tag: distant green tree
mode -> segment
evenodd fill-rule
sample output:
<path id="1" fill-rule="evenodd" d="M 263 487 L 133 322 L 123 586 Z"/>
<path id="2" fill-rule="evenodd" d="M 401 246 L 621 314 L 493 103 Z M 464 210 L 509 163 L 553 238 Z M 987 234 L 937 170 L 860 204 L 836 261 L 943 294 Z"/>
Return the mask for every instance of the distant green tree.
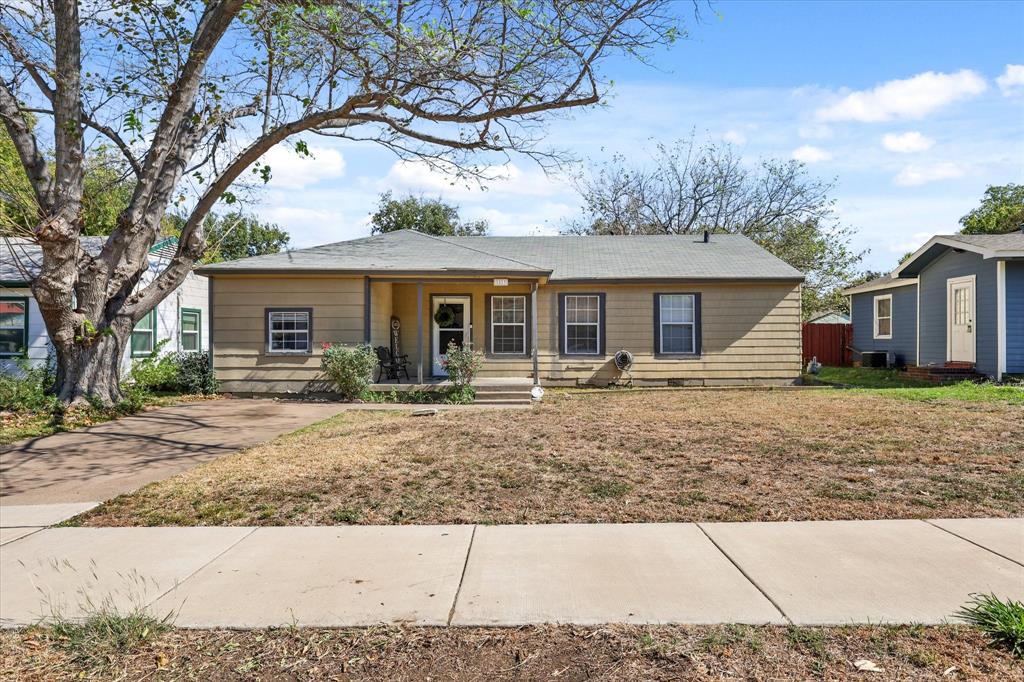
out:
<path id="1" fill-rule="evenodd" d="M 290 234 L 275 224 L 263 222 L 239 212 L 233 212 L 222 215 L 210 214 L 204 219 L 203 228 L 208 247 L 201 262 L 210 263 L 233 260 L 262 255 L 277 253 L 288 246 L 290 239 Z M 168 235 L 177 235 L 186 220 L 182 216 L 175 215 L 170 218 L 170 225 L 167 230 Z"/>
<path id="2" fill-rule="evenodd" d="M 288 246 L 290 235 L 276 224 L 263 222 L 234 212 L 221 216 L 213 216 L 212 224 L 207 226 L 206 233 L 210 248 L 205 260 L 209 262 L 232 260 L 267 254 L 277 253 Z"/>
<path id="3" fill-rule="evenodd" d="M 381 195 L 378 208 L 371 218 L 373 235 L 405 229 L 413 229 L 429 234 L 440 236 L 474 236 L 487 234 L 489 226 L 486 220 L 464 222 L 460 220 L 458 207 L 444 202 L 440 199 L 427 199 L 410 195 L 402 199 L 395 199 L 390 191 Z"/>
<path id="4" fill-rule="evenodd" d="M 822 311 L 829 310 L 845 313 L 849 313 L 850 309 L 848 297 L 841 294 L 841 290 L 847 288 L 860 285 L 883 276 L 886 273 L 868 270 L 848 280 L 842 287 L 838 287 L 830 291 L 822 300 L 822 305 L 817 309 Z"/>
<path id="5" fill-rule="evenodd" d="M 135 183 L 126 179 L 128 170 L 120 159 L 101 147 L 90 154 L 85 163 L 82 201 L 83 235 L 106 235 L 113 231 L 118 215 L 128 206 Z M 0 127 L 0 232 L 7 235 L 29 235 L 38 222 L 39 209 L 33 190 L 10 136 L 4 128 Z"/>
<path id="6" fill-rule="evenodd" d="M 1024 229 L 1024 185 L 1011 184 L 988 187 L 980 205 L 965 215 L 960 220 L 962 234 L 1004 234 Z"/>

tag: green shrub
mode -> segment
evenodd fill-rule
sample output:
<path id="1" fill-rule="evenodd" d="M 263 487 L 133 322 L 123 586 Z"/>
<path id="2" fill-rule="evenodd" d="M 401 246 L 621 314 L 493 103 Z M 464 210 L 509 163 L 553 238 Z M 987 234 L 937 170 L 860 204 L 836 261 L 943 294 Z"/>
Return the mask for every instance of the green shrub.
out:
<path id="1" fill-rule="evenodd" d="M 993 645 L 1003 646 L 1010 651 L 1013 656 L 1024 659 L 1024 603 L 1011 600 L 1003 601 L 994 595 L 972 594 L 971 599 L 955 616 L 980 629 L 990 637 Z"/>
<path id="2" fill-rule="evenodd" d="M 475 397 L 475 390 L 470 386 L 458 387 L 452 386 L 441 390 L 419 390 L 399 391 L 393 388 L 390 392 L 366 391 L 362 397 L 368 402 L 377 403 L 412 404 L 473 404 Z"/>
<path id="3" fill-rule="evenodd" d="M 211 365 L 209 355 L 205 353 L 187 352 L 180 352 L 175 354 L 175 359 L 178 369 L 178 373 L 176 381 L 176 390 L 182 393 L 197 395 L 211 395 L 217 393 L 219 386 Z"/>
<path id="4" fill-rule="evenodd" d="M 348 401 L 361 397 L 372 382 L 373 372 L 377 365 L 377 358 L 371 347 L 367 345 L 349 347 L 324 343 L 321 366 L 324 372 L 333 383 L 341 396 Z"/>
<path id="5" fill-rule="evenodd" d="M 136 388 L 144 392 L 165 391 L 172 391 L 176 390 L 179 373 L 178 359 L 173 354 L 165 355 L 160 355 L 160 351 L 170 339 L 164 339 L 157 343 L 152 351 L 144 358 L 133 362 L 129 375 L 129 381 Z"/>
<path id="6" fill-rule="evenodd" d="M 475 390 L 472 386 L 466 385 L 464 386 L 453 386 L 444 393 L 444 402 L 450 404 L 472 404 L 475 399 Z"/>
<path id="7" fill-rule="evenodd" d="M 0 373 L 0 410 L 9 411 L 53 412 L 60 409 L 59 401 L 50 391 L 55 378 L 50 358 L 43 365 L 31 365 L 28 360 L 20 358 L 12 361 L 15 366 L 16 374 Z"/>
<path id="8" fill-rule="evenodd" d="M 467 343 L 461 347 L 450 341 L 446 351 L 446 356 L 442 364 L 455 388 L 462 389 L 469 386 L 477 374 L 482 364 L 483 356 L 481 352 L 472 350 Z"/>

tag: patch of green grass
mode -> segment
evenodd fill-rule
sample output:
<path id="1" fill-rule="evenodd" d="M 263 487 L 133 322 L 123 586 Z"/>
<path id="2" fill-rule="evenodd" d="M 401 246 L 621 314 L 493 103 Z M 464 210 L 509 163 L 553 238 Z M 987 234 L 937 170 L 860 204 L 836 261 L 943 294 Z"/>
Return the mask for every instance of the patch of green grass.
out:
<path id="1" fill-rule="evenodd" d="M 821 497 L 836 499 L 862 501 L 870 501 L 877 498 L 877 493 L 872 490 L 866 490 L 853 488 L 842 484 L 838 482 L 832 482 L 818 488 L 816 494 Z"/>
<path id="2" fill-rule="evenodd" d="M 929 402 L 940 401 L 987 402 L 1004 402 L 1016 405 L 1024 405 L 1024 387 L 1013 385 L 1001 385 L 988 382 L 980 383 L 964 381 L 959 383 L 923 388 L 903 388 L 883 391 L 885 396 L 905 400 Z"/>
<path id="3" fill-rule="evenodd" d="M 805 377 L 808 382 L 840 386 L 871 394 L 906 400 L 919 401 L 1007 402 L 1011 404 L 1024 405 L 1024 386 L 1017 384 L 997 384 L 989 382 L 980 383 L 968 381 L 936 386 L 933 382 L 910 379 L 905 373 L 895 369 L 840 367 L 822 367 L 818 375 L 809 375 Z"/>
<path id="4" fill-rule="evenodd" d="M 756 630 L 748 625 L 736 624 L 729 624 L 722 627 L 713 628 L 699 642 L 700 648 L 709 653 L 719 653 L 738 644 L 745 644 L 752 652 L 759 652 L 763 647 L 763 643 Z"/>
<path id="5" fill-rule="evenodd" d="M 362 517 L 362 513 L 360 510 L 349 508 L 340 508 L 332 511 L 330 514 L 331 519 L 337 523 L 352 524 L 358 523 Z"/>
<path id="6" fill-rule="evenodd" d="M 708 498 L 706 494 L 699 490 L 692 490 L 688 491 L 684 491 L 671 500 L 676 504 L 682 506 L 689 506 L 698 503 L 706 502 Z"/>
<path id="7" fill-rule="evenodd" d="M 838 367 L 824 366 L 817 375 L 810 375 L 810 380 L 814 382 L 860 388 L 889 388 L 930 387 L 934 385 L 929 382 L 911 379 L 904 372 L 894 369 L 851 367 Z"/>
<path id="8" fill-rule="evenodd" d="M 992 645 L 1007 648 L 1015 658 L 1024 659 L 1024 603 L 1011 600 L 1003 601 L 993 594 L 972 594 L 969 602 L 957 612 L 956 616 L 986 633 L 990 638 Z"/>
<path id="9" fill-rule="evenodd" d="M 80 621 L 56 617 L 49 624 L 57 646 L 67 652 L 75 662 L 87 668 L 104 668 L 114 656 L 130 653 L 157 635 L 170 629 L 170 615 L 160 620 L 139 609 L 126 615 L 121 615 L 112 610 L 100 609 Z"/>
<path id="10" fill-rule="evenodd" d="M 627 494 L 631 488 L 630 484 L 620 481 L 615 481 L 606 480 L 594 482 L 585 487 L 586 494 L 595 499 L 612 499 L 619 498 Z"/>
<path id="11" fill-rule="evenodd" d="M 794 626 L 788 626 L 786 636 L 788 641 L 793 647 L 804 650 L 819 659 L 828 659 L 829 655 L 826 648 L 825 637 L 823 630 L 804 627 Z"/>

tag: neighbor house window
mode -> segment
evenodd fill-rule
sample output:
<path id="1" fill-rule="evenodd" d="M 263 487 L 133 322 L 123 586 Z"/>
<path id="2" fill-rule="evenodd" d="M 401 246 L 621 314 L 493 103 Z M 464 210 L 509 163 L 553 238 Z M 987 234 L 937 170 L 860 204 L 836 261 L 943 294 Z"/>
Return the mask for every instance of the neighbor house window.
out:
<path id="1" fill-rule="evenodd" d="M 26 355 L 28 340 L 28 297 L 6 297 L 0 299 L 0 357 L 12 357 Z"/>
<path id="2" fill-rule="evenodd" d="M 180 315 L 180 346 L 182 351 L 191 352 L 197 352 L 201 350 L 201 311 L 197 309 L 182 308 Z"/>
<path id="3" fill-rule="evenodd" d="M 699 296 L 695 294 L 656 294 L 655 309 L 656 316 L 655 335 L 658 353 L 666 354 L 699 354 L 699 330 Z"/>
<path id="4" fill-rule="evenodd" d="M 892 334 L 892 295 L 874 296 L 874 339 L 890 339 Z"/>
<path id="5" fill-rule="evenodd" d="M 497 354 L 526 354 L 526 296 L 499 296 L 490 297 L 491 352 Z"/>
<path id="6" fill-rule="evenodd" d="M 312 313 L 311 309 L 276 309 L 267 311 L 267 350 L 271 353 L 310 353 L 312 348 L 311 341 L 311 326 Z"/>
<path id="7" fill-rule="evenodd" d="M 155 345 L 156 313 L 155 308 L 145 315 L 136 325 L 132 332 L 131 339 L 131 352 L 133 356 L 144 356 L 153 352 Z"/>
<path id="8" fill-rule="evenodd" d="M 602 351 L 602 296 L 595 294 L 564 294 L 562 305 L 563 337 L 563 352 L 568 355 L 599 355 Z"/>

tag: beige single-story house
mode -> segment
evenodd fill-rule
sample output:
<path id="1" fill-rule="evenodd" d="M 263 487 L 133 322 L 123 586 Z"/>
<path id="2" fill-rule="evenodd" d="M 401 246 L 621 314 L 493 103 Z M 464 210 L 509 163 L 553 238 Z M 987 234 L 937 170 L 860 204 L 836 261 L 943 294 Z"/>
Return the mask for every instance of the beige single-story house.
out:
<path id="1" fill-rule="evenodd" d="M 531 379 L 541 385 L 605 384 L 623 379 L 613 360 L 620 349 L 633 355 L 628 377 L 640 385 L 710 385 L 793 384 L 801 371 L 801 273 L 745 237 L 735 235 L 633 236 L 440 237 L 404 230 L 360 239 L 203 266 L 197 271 L 210 279 L 210 344 L 213 366 L 224 390 L 237 393 L 291 393 L 323 390 L 320 360 L 323 344 L 369 344 L 409 356 L 411 382 L 424 383 L 446 376 L 441 363 L 449 342 L 468 343 L 486 354 L 480 377 Z"/>

